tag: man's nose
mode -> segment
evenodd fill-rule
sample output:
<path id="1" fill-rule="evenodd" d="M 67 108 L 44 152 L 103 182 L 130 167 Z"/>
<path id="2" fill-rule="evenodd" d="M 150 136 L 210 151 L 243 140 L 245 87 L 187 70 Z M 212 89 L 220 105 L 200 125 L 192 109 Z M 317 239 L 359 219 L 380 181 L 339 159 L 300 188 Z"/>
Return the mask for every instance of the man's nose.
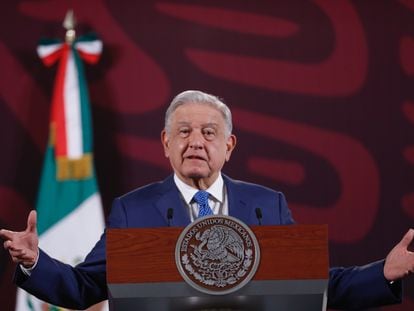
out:
<path id="1" fill-rule="evenodd" d="M 192 131 L 189 137 L 189 147 L 195 149 L 199 149 L 203 148 L 204 144 L 204 139 L 203 134 L 197 131 Z"/>

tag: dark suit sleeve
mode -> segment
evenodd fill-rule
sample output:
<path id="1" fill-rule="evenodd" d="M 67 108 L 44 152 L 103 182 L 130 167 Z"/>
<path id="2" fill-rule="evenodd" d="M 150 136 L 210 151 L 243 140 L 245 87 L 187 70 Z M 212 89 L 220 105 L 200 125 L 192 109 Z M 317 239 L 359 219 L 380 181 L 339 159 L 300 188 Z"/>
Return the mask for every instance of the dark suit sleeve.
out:
<path id="1" fill-rule="evenodd" d="M 283 193 L 282 192 L 278 192 L 278 195 L 279 199 L 278 198 L 279 206 L 279 211 L 281 222 L 281 224 L 286 225 L 294 224 L 295 222 L 293 218 L 290 210 L 288 207 L 288 205 L 285 197 Z"/>
<path id="2" fill-rule="evenodd" d="M 30 277 L 24 274 L 18 265 L 15 273 L 14 282 L 20 287 L 42 300 L 55 305 L 71 309 L 84 309 L 100 301 L 107 299 L 106 266 L 106 236 L 104 232 L 101 238 L 82 263 L 74 267 L 52 258 L 40 249 L 38 262 L 36 266 L 32 271 Z M 110 227 L 125 227 L 127 223 L 124 209 L 121 202 L 117 198 L 114 202 L 108 222 Z"/>
<path id="3" fill-rule="evenodd" d="M 391 304 L 401 303 L 402 289 L 401 281 L 397 281 L 391 285 L 383 276 L 383 270 L 384 260 L 358 267 L 340 268 L 330 268 L 330 275 L 328 293 L 328 308 L 352 310 L 357 310 Z"/>
<path id="4" fill-rule="evenodd" d="M 108 227 L 113 228 L 124 228 L 129 227 L 127 218 L 124 206 L 120 198 L 115 198 L 113 202 L 111 212 L 108 218 Z"/>
<path id="5" fill-rule="evenodd" d="M 15 273 L 14 280 L 17 285 L 42 300 L 58 306 L 73 309 L 84 309 L 100 301 L 107 299 L 106 276 L 105 241 L 104 236 L 89 254 L 84 262 L 74 267 L 70 266 L 50 257 L 40 249 L 38 262 L 36 266 L 32 271 L 30 276 L 25 275 L 18 266 Z"/>

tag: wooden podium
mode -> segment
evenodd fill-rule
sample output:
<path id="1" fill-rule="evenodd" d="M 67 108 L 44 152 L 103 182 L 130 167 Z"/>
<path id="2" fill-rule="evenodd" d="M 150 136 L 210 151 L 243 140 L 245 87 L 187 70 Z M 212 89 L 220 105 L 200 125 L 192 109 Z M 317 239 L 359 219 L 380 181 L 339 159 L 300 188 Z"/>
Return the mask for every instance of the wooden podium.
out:
<path id="1" fill-rule="evenodd" d="M 178 271 L 175 261 L 175 245 L 183 228 L 119 229 L 107 229 L 107 279 L 111 311 L 143 310 L 173 311 L 198 310 L 303 310 L 325 310 L 328 279 L 328 238 L 326 225 L 292 225 L 290 226 L 255 226 L 251 227 L 259 242 L 261 257 L 257 272 L 251 281 L 244 287 L 233 293 L 225 295 L 208 295 L 194 289 L 184 281 Z"/>

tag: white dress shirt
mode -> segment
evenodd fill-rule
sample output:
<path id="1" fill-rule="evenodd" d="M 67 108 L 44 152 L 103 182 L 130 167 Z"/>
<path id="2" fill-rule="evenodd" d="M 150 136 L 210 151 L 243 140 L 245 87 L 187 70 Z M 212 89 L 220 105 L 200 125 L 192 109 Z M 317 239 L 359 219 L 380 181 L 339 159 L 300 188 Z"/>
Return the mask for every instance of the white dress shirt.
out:
<path id="1" fill-rule="evenodd" d="M 214 215 L 228 215 L 228 207 L 227 196 L 225 187 L 223 179 L 221 173 L 211 186 L 207 189 L 205 189 L 210 195 L 208 200 L 210 208 L 212 209 Z M 198 204 L 193 200 L 195 194 L 199 189 L 194 188 L 181 181 L 179 177 L 174 173 L 174 181 L 181 194 L 183 200 L 188 208 L 189 215 L 192 222 L 198 217 L 199 208 Z"/>

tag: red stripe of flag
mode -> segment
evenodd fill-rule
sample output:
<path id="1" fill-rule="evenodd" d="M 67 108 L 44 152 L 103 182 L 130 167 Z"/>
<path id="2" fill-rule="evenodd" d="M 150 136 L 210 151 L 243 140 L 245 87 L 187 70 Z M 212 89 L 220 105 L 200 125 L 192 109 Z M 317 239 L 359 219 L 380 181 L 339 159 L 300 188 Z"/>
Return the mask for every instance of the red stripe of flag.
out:
<path id="1" fill-rule="evenodd" d="M 70 51 L 70 47 L 65 43 L 63 47 L 59 65 L 57 73 L 53 97 L 52 106 L 52 120 L 55 125 L 55 150 L 56 156 L 66 156 L 67 154 L 66 124 L 65 120 L 64 97 L 64 88 L 67 63 Z"/>

